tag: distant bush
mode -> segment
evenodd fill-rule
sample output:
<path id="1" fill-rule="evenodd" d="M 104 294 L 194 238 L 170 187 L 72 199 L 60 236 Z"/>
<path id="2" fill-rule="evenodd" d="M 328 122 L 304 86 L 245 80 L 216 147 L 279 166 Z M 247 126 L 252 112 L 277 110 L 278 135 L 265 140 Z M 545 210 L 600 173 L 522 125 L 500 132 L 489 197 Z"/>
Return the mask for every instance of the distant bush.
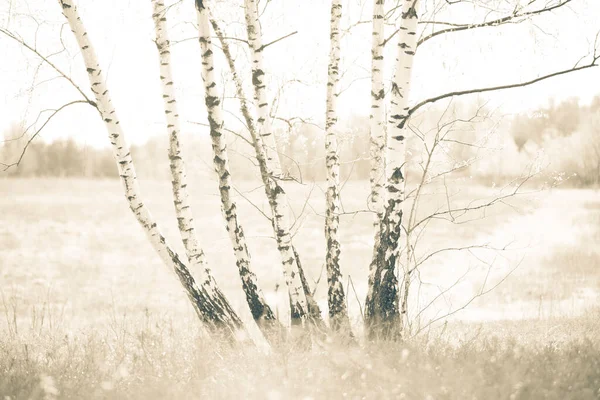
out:
<path id="1" fill-rule="evenodd" d="M 522 115 L 517 116 L 512 122 L 510 132 L 520 154 L 528 154 L 537 153 L 542 156 L 544 164 L 552 171 L 558 174 L 563 174 L 578 186 L 598 186 L 600 182 L 600 120 L 600 96 L 594 99 L 589 106 L 581 106 L 577 99 L 571 99 L 557 105 L 552 105 L 538 110 L 530 116 Z"/>

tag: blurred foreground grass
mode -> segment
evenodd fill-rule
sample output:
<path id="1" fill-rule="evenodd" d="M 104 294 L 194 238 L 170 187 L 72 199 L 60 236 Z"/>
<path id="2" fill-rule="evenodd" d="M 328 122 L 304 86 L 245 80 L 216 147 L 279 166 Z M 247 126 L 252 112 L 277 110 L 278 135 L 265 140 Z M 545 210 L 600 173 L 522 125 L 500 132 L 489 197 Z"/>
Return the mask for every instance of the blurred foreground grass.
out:
<path id="1" fill-rule="evenodd" d="M 579 399 L 600 399 L 600 311 L 591 311 L 582 317 L 482 324 L 453 323 L 404 343 L 381 342 L 342 347 L 332 343 L 319 343 L 310 351 L 282 347 L 267 355 L 254 348 L 236 349 L 212 342 L 198 332 L 195 321 L 182 322 L 148 316 L 140 320 L 115 320 L 103 329 L 73 332 L 37 327 L 12 335 L 3 332 L 0 342 L 0 397 L 4 399 L 242 399 L 327 399 L 338 398 L 361 399 Z"/>

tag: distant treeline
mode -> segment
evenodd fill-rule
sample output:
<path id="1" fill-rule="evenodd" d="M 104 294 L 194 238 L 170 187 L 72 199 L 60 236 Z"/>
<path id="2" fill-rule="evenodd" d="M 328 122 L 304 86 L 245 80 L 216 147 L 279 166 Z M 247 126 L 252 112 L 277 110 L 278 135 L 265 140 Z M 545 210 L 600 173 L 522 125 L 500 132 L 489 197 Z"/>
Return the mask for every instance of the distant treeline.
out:
<path id="1" fill-rule="evenodd" d="M 1 174 L 18 177 L 74 177 L 107 178 L 117 177 L 115 162 L 109 149 L 97 149 L 87 146 L 80 146 L 72 137 L 68 139 L 59 139 L 49 143 L 40 140 L 31 142 L 26 149 L 22 159 L 18 166 L 12 166 Z M 17 162 L 24 150 L 25 140 L 16 140 L 12 137 L 5 135 L 5 141 L 3 146 L 0 150 L 0 163 L 9 164 Z"/>
<path id="2" fill-rule="evenodd" d="M 29 144 L 19 165 L 10 167 L 0 175 L 12 177 L 71 177 L 94 178 L 118 178 L 117 169 L 110 149 L 79 145 L 73 138 L 62 138 L 49 143 L 39 140 L 34 140 Z M 323 146 L 322 133 L 316 126 L 306 124 L 297 128 L 292 132 L 279 132 L 282 138 L 279 149 L 282 166 L 292 176 L 298 179 L 309 180 L 324 179 L 324 151 L 318 147 Z M 168 141 L 163 135 L 150 138 L 144 145 L 132 145 L 131 152 L 139 176 L 148 179 L 170 179 L 167 153 Z M 368 179 L 369 173 L 368 148 L 368 120 L 358 120 L 359 124 L 352 133 L 355 137 L 350 147 L 342 144 L 343 162 L 342 175 L 352 174 L 353 179 Z M 183 146 L 188 174 L 206 176 L 212 172 L 212 152 L 210 138 L 206 135 L 183 135 Z M 253 154 L 253 149 L 244 141 L 234 137 L 229 144 L 230 169 L 235 179 L 244 180 L 256 179 L 260 177 Z M 5 139 L 0 149 L 0 162 L 7 164 L 15 163 L 22 154 L 27 141 L 17 129 L 12 129 L 10 134 L 5 134 Z"/>
<path id="3" fill-rule="evenodd" d="M 525 114 L 520 114 L 508 119 L 494 116 L 475 119 L 469 124 L 461 123 L 453 128 L 435 160 L 437 164 L 459 165 L 468 160 L 478 159 L 470 167 L 459 169 L 456 173 L 493 181 L 516 176 L 529 167 L 533 159 L 542 159 L 543 167 L 557 174 L 563 174 L 580 186 L 600 184 L 600 96 L 587 105 L 580 105 L 578 99 L 572 99 Z M 0 175 L 15 177 L 49 177 L 117 178 L 117 170 L 109 148 L 98 149 L 78 144 L 73 138 L 56 140 L 50 143 L 38 140 L 31 141 L 19 166 L 10 168 Z M 306 181 L 322 180 L 326 178 L 325 164 L 324 131 L 319 127 L 308 122 L 277 131 L 279 153 L 283 169 L 295 179 Z M 353 117 L 338 124 L 342 179 L 369 179 L 369 117 Z M 486 114 L 477 105 L 454 102 L 450 111 L 446 106 L 433 107 L 412 120 L 414 134 L 408 147 L 413 159 L 411 167 L 419 171 L 423 151 L 442 120 L 460 119 L 467 120 L 477 113 Z M 150 138 L 145 144 L 132 146 L 132 152 L 139 177 L 149 179 L 170 179 L 167 152 L 167 137 Z M 182 140 L 188 172 L 192 177 L 212 176 L 212 152 L 209 136 L 198 135 L 183 135 Z M 228 146 L 232 174 L 236 180 L 259 179 L 252 147 L 245 141 L 233 135 Z M 5 140 L 0 147 L 0 162 L 7 164 L 17 161 L 22 152 L 27 138 L 16 139 L 20 134 L 16 128 L 4 134 Z"/>
<path id="4" fill-rule="evenodd" d="M 0 172 L 0 176 L 19 177 L 69 177 L 92 178 L 118 178 L 118 171 L 110 148 L 96 148 L 79 144 L 72 138 L 60 138 L 49 143 L 35 140 L 30 143 L 23 154 L 23 150 L 26 143 L 25 137 L 14 141 L 6 137 L 4 144 L 0 149 L 0 161 L 4 164 L 13 164 L 24 154 L 18 166 L 11 166 L 5 172 Z M 131 150 L 139 176 L 148 179 L 167 179 L 169 173 L 166 138 L 152 138 L 142 145 L 132 145 Z M 207 147 L 210 152 L 210 143 L 204 143 Z M 9 136 L 14 138 L 19 136 Z M 207 168 L 201 165 L 203 169 Z"/>

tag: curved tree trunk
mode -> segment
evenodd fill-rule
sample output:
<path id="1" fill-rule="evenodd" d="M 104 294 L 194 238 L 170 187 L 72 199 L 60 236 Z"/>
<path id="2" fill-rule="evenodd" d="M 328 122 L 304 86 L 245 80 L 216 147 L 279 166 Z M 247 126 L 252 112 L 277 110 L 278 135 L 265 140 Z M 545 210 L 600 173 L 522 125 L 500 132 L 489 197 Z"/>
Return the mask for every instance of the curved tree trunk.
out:
<path id="1" fill-rule="evenodd" d="M 271 329 L 278 326 L 274 313 L 266 302 L 262 292 L 259 288 L 256 276 L 251 269 L 251 259 L 243 229 L 238 220 L 236 203 L 232 200 L 231 191 L 232 183 L 228 159 L 227 148 L 223 126 L 223 118 L 219 96 L 214 75 L 213 50 L 210 34 L 210 22 L 207 11 L 199 8 L 198 13 L 199 39 L 202 55 L 202 77 L 205 88 L 205 97 L 212 143 L 214 168 L 218 177 L 222 211 L 236 258 L 236 262 L 247 302 L 253 317 L 265 335 L 271 337 Z"/>
<path id="2" fill-rule="evenodd" d="M 379 284 L 379 279 L 376 275 L 378 254 L 380 245 L 380 231 L 384 208 L 385 194 L 383 189 L 385 184 L 384 152 L 385 142 L 385 116 L 384 103 L 385 97 L 383 77 L 384 59 L 383 52 L 384 48 L 383 43 L 385 39 L 384 34 L 384 8 L 385 0 L 374 0 L 372 33 L 371 86 L 370 142 L 370 157 L 371 161 L 370 178 L 371 193 L 370 198 L 370 209 L 375 211 L 374 222 L 374 244 L 372 260 L 369 268 L 367 296 L 365 302 L 365 316 L 367 325 L 373 322 L 372 317 L 375 313 L 374 290 Z"/>
<path id="3" fill-rule="evenodd" d="M 337 137 L 335 130 L 337 119 L 337 100 L 339 87 L 340 41 L 340 22 L 342 14 L 342 7 L 341 0 L 333 0 L 331 4 L 330 39 L 330 49 L 328 71 L 328 79 L 326 97 L 326 138 L 325 142 L 327 179 L 325 230 L 326 248 L 326 265 L 328 281 L 328 301 L 330 325 L 332 330 L 346 333 L 350 333 L 350 326 L 339 263 L 341 251 L 339 237 L 340 188 L 339 181 L 340 164 Z"/>
<path id="4" fill-rule="evenodd" d="M 249 129 L 252 139 L 261 176 L 272 213 L 272 226 L 274 231 L 278 249 L 282 258 L 283 272 L 290 299 L 292 325 L 296 325 L 309 316 L 310 309 L 298 270 L 298 264 L 293 250 L 289 225 L 289 212 L 287 208 L 285 191 L 279 184 L 267 163 L 266 147 L 263 143 L 263 139 L 249 109 L 248 101 L 243 89 L 243 85 L 239 76 L 229 49 L 229 46 L 215 20 L 211 19 L 215 33 L 219 39 L 225 56 L 232 73 L 242 113 Z"/>
<path id="5" fill-rule="evenodd" d="M 392 338 L 401 334 L 402 322 L 400 318 L 398 286 L 398 281 L 395 271 L 399 253 L 399 240 L 401 236 L 405 180 L 404 171 L 406 160 L 405 146 L 407 133 L 406 124 L 408 117 L 408 100 L 410 89 L 413 62 L 417 44 L 417 37 L 416 32 L 418 20 L 417 9 L 419 0 L 403 0 L 402 16 L 398 42 L 398 52 L 391 94 L 391 112 L 388 129 L 386 162 L 387 174 L 386 188 L 387 196 L 387 203 L 384 216 L 381 224 L 379 249 L 377 257 L 376 276 L 380 283 L 374 285 L 374 295 L 375 309 L 370 322 L 370 333 L 387 338 Z"/>
<path id="6" fill-rule="evenodd" d="M 253 139 L 256 143 L 256 137 L 260 137 L 264 151 L 265 163 L 264 167 L 265 173 L 261 172 L 265 186 L 265 191 L 270 203 L 273 217 L 274 232 L 279 246 L 280 241 L 285 239 L 285 243 L 289 243 L 294 257 L 292 264 L 292 271 L 298 274 L 303 282 L 302 287 L 307 306 L 305 312 L 318 329 L 324 329 L 320 308 L 314 299 L 308 283 L 305 278 L 299 256 L 293 247 L 290 231 L 290 216 L 286 193 L 278 181 L 281 177 L 281 165 L 277 150 L 276 139 L 271 126 L 269 111 L 269 104 L 265 81 L 265 71 L 263 63 L 263 54 L 262 33 L 258 11 L 258 2 L 254 0 L 245 0 L 244 5 L 247 27 L 248 43 L 250 48 L 252 69 L 252 82 L 254 90 L 254 98 L 258 115 L 257 124 L 252 125 L 258 130 L 253 135 Z M 284 265 L 288 259 L 288 249 L 286 244 L 282 255 Z M 302 318 L 302 313 L 292 312 L 292 318 L 298 317 Z M 270 184 L 265 183 L 265 174 L 270 176 Z"/>
<path id="7" fill-rule="evenodd" d="M 189 270 L 167 243 L 146 205 L 142 202 L 140 190 L 137 181 L 133 161 L 117 115 L 112 103 L 102 72 L 88 34 L 77 12 L 76 6 L 72 0 L 58 0 L 63 12 L 74 34 L 82 54 L 90 83 L 91 90 L 94 94 L 102 117 L 108 132 L 114 156 L 118 167 L 120 178 L 124 186 L 126 198 L 133 213 L 140 224 L 145 231 L 151 243 L 165 264 L 174 270 L 185 290 L 187 295 L 200 319 L 205 323 L 208 329 L 214 333 L 222 334 L 233 340 L 243 328 L 243 324 L 230 306 L 225 297 L 216 285 L 207 268 L 198 271 L 202 279 L 201 286 L 197 285 Z M 202 251 L 198 248 L 197 259 L 202 259 Z"/>

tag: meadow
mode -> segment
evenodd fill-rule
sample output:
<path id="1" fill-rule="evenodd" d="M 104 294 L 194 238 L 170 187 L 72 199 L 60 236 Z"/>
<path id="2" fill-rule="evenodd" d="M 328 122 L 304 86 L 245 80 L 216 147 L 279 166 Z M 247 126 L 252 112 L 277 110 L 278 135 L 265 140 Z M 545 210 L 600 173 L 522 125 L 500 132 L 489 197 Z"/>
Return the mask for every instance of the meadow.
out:
<path id="1" fill-rule="evenodd" d="M 29 398 L 352 398 L 463 399 L 512 398 L 600 399 L 600 314 L 598 307 L 600 284 L 600 198 L 597 191 L 560 188 L 540 191 L 531 186 L 526 193 L 468 216 L 469 222 L 432 220 L 419 243 L 418 256 L 448 248 L 422 265 L 411 298 L 412 336 L 402 343 L 368 343 L 361 338 L 361 310 L 372 243 L 371 214 L 367 210 L 368 182 L 347 182 L 342 195 L 345 213 L 342 219 L 342 266 L 345 277 L 349 309 L 359 343 L 348 348 L 332 342 L 317 343 L 311 351 L 285 348 L 266 354 L 257 349 L 234 349 L 210 341 L 201 329 L 173 273 L 163 266 L 127 208 L 118 180 L 4 179 L 0 181 L 0 287 L 2 296 L 0 326 L 0 399 Z M 244 320 L 250 321 L 230 245 L 221 217 L 215 182 L 202 180 L 191 187 L 196 224 L 215 278 Z M 243 183 L 238 200 L 256 274 L 267 297 L 283 320 L 286 315 L 285 285 L 269 222 L 261 213 L 268 208 L 259 184 Z M 288 192 L 294 215 L 294 240 L 322 310 L 326 313 L 326 278 L 324 269 L 323 197 L 322 184 L 289 185 Z M 182 253 L 168 182 L 141 181 L 146 201 L 173 247 Z M 455 183 L 451 201 L 458 206 L 495 197 L 500 189 L 466 181 Z M 421 212 L 425 214 L 448 200 L 444 193 L 434 190 L 423 197 Z M 478 248 L 453 252 L 473 244 Z"/>

